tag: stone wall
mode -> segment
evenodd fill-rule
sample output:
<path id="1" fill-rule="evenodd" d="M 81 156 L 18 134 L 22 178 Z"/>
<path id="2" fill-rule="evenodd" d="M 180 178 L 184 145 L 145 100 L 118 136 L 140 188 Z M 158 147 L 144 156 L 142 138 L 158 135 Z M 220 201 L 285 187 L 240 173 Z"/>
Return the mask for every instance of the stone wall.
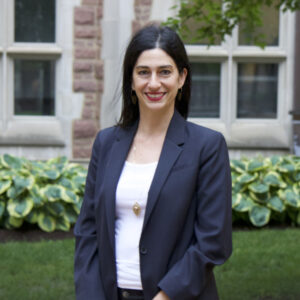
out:
<path id="1" fill-rule="evenodd" d="M 73 158 L 90 158 L 92 144 L 96 134 L 99 129 L 99 119 L 101 102 L 101 95 L 103 91 L 103 63 L 101 60 L 101 20 L 102 16 L 103 0 L 81 0 L 81 6 L 75 7 L 74 16 L 74 32 L 73 75 L 73 88 L 74 92 L 79 92 L 84 93 L 84 102 L 81 115 L 81 118 L 73 121 Z"/>
<path id="2" fill-rule="evenodd" d="M 103 63 L 101 59 L 101 46 L 102 42 L 101 31 L 101 23 L 103 7 L 103 0 L 82 0 L 81 5 L 75 8 L 74 15 L 74 49 L 73 78 L 73 88 L 74 92 L 79 92 L 84 93 L 84 104 L 82 109 L 81 118 L 73 121 L 73 159 L 90 158 L 92 144 L 96 134 L 100 128 L 99 127 L 100 122 L 99 118 L 100 116 L 101 98 L 103 90 Z M 132 22 L 132 32 L 135 32 L 149 22 L 151 10 L 152 0 L 135 0 L 134 5 L 135 18 Z"/>
<path id="3" fill-rule="evenodd" d="M 151 8 L 152 4 L 152 0 L 135 0 L 134 3 L 135 20 L 133 20 L 132 25 L 132 32 L 136 32 L 137 31 L 141 28 L 146 25 L 150 22 Z"/>

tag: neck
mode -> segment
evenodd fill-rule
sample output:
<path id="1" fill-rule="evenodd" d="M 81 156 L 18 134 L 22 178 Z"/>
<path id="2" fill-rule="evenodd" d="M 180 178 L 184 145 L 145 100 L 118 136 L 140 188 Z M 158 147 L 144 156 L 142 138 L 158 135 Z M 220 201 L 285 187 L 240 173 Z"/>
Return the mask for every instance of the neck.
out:
<path id="1" fill-rule="evenodd" d="M 147 136 L 161 135 L 161 134 L 165 135 L 167 131 L 170 122 L 174 113 L 174 108 L 173 110 L 169 110 L 166 114 L 165 110 L 164 112 L 141 112 L 140 114 L 140 118 L 138 128 L 138 133 L 142 135 Z"/>

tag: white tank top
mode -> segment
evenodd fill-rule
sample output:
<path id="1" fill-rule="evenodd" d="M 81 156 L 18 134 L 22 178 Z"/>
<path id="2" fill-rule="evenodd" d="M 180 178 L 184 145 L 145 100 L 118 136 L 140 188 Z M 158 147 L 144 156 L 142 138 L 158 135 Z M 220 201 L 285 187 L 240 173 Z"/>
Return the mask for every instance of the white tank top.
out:
<path id="1" fill-rule="evenodd" d="M 157 162 L 146 164 L 135 164 L 126 161 L 119 180 L 116 192 L 116 212 L 115 231 L 116 253 L 117 281 L 120 288 L 135 289 L 141 290 L 142 286 L 140 272 L 139 249 L 139 244 L 147 201 L 149 189 L 157 166 Z M 137 202 L 141 209 L 139 215 L 136 215 L 133 211 L 133 205 Z"/>

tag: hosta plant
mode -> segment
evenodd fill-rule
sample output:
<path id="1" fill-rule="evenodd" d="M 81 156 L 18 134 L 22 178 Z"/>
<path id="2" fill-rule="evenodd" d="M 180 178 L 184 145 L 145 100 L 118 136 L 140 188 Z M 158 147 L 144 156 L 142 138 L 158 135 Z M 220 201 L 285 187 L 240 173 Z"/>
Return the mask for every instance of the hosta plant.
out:
<path id="1" fill-rule="evenodd" d="M 269 158 L 258 157 L 250 159 L 244 158 L 240 160 L 231 159 L 232 187 L 233 196 L 232 199 L 232 204 L 234 221 L 239 220 L 249 221 L 255 226 L 260 227 L 266 225 L 271 220 L 281 223 L 290 223 L 294 225 L 300 225 L 300 157 L 294 156 L 274 156 Z"/>
<path id="2" fill-rule="evenodd" d="M 86 169 L 78 164 L 69 163 L 66 157 L 55 158 L 44 162 L 38 161 L 30 161 L 24 158 L 20 158 L 5 154 L 0 159 L 0 226 L 9 229 L 21 227 L 26 222 L 37 225 L 44 231 L 50 232 L 56 230 L 61 230 L 68 231 L 75 222 L 79 213 L 83 196 L 86 174 Z"/>

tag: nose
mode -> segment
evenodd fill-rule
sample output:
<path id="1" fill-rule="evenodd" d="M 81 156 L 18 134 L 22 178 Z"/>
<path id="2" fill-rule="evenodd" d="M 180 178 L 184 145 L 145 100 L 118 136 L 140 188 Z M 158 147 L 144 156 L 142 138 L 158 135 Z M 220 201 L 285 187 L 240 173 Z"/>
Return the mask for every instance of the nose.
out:
<path id="1" fill-rule="evenodd" d="M 159 88 L 161 84 L 159 79 L 157 75 L 158 74 L 153 73 L 150 78 L 149 81 L 148 86 L 151 90 L 155 90 Z"/>

